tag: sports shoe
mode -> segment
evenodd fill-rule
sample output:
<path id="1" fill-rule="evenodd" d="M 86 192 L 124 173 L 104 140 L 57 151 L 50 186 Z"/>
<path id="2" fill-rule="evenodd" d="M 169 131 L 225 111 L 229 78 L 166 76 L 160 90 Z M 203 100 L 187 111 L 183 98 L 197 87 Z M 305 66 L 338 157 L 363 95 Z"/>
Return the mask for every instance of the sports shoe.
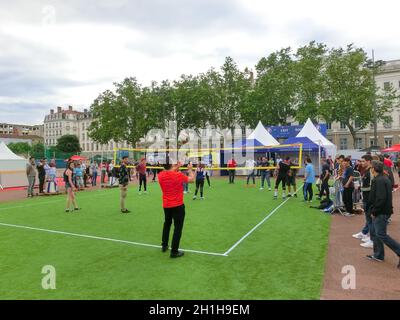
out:
<path id="1" fill-rule="evenodd" d="M 184 190 L 184 194 L 187 194 L 189 192 L 185 191 Z"/>
<path id="2" fill-rule="evenodd" d="M 366 242 L 371 241 L 370 236 L 366 235 L 363 239 L 361 239 L 362 242 Z"/>
<path id="3" fill-rule="evenodd" d="M 162 246 L 161 250 L 162 252 L 166 252 L 168 250 L 168 246 Z"/>
<path id="4" fill-rule="evenodd" d="M 200 197 L 200 200 L 205 200 L 205 198 L 204 197 Z"/>
<path id="5" fill-rule="evenodd" d="M 263 186 L 262 188 L 261 186 L 259 190 L 264 190 Z"/>
<path id="6" fill-rule="evenodd" d="M 65 212 L 68 213 L 70 212 L 70 209 L 65 209 Z"/>
<path id="7" fill-rule="evenodd" d="M 352 237 L 354 237 L 354 238 L 362 240 L 363 239 L 367 236 L 365 235 L 361 232 L 360 232 L 356 234 L 353 234 Z"/>
<path id="8" fill-rule="evenodd" d="M 127 209 L 123 210 L 121 208 L 121 213 L 126 213 L 124 214 L 129 213 L 131 212 Z"/>
<path id="9" fill-rule="evenodd" d="M 298 197 L 296 192 L 294 195 L 295 199 L 296 198 Z"/>
<path id="10" fill-rule="evenodd" d="M 367 257 L 366 255 L 367 259 L 379 262 L 383 262 L 385 260 L 377 258 L 373 255 L 367 255 Z"/>
<path id="11" fill-rule="evenodd" d="M 362 243 L 359 245 L 365 248 L 373 248 L 373 241 L 370 240 L 370 241 L 363 243 Z"/>
<path id="12" fill-rule="evenodd" d="M 277 196 L 273 196 L 273 200 L 277 200 Z"/>
<path id="13" fill-rule="evenodd" d="M 179 252 L 173 253 L 171 251 L 170 257 L 173 258 L 178 258 L 183 256 L 184 254 L 185 253 L 181 251 L 177 251 Z"/>
<path id="14" fill-rule="evenodd" d="M 354 215 L 354 214 L 346 212 L 344 212 L 343 215 L 347 217 L 355 216 Z"/>
<path id="15" fill-rule="evenodd" d="M 196 200 L 197 196 L 193 196 L 193 200 Z"/>
<path id="16" fill-rule="evenodd" d="M 290 194 L 288 194 L 287 197 L 292 197 L 292 195 Z"/>

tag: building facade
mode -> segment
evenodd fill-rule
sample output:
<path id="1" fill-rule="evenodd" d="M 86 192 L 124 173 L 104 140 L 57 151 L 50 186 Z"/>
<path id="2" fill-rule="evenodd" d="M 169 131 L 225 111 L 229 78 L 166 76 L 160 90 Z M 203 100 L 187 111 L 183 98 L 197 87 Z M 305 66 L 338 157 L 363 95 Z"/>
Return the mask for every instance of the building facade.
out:
<path id="1" fill-rule="evenodd" d="M 79 139 L 83 155 L 84 154 L 112 153 L 115 148 L 121 148 L 130 147 L 128 143 L 116 143 L 112 140 L 107 144 L 101 144 L 94 141 L 89 137 L 88 129 L 92 120 L 92 114 L 86 109 L 83 111 L 75 111 L 71 105 L 66 110 L 61 107 L 57 107 L 57 110 L 51 109 L 49 114 L 45 116 L 44 123 L 44 142 L 46 147 L 56 146 L 59 138 L 64 135 L 76 135 Z"/>
<path id="2" fill-rule="evenodd" d="M 0 123 L 0 135 L 24 136 L 34 136 L 43 137 L 44 133 L 44 126 L 42 125 L 22 125 L 18 124 Z"/>
<path id="3" fill-rule="evenodd" d="M 374 145 L 374 128 L 372 122 L 368 127 L 358 131 L 356 136 L 356 140 L 353 143 L 353 138 L 344 124 L 340 123 L 328 123 L 327 138 L 338 146 L 338 150 L 353 149 L 362 149 Z M 377 130 L 378 136 L 378 146 L 383 147 L 389 147 L 400 142 L 400 106 L 396 106 L 391 113 L 392 122 L 387 123 L 378 120 Z M 400 60 L 393 60 L 391 61 L 386 61 L 379 74 L 375 75 L 375 80 L 378 87 L 381 88 L 387 87 L 391 85 L 396 89 L 398 94 L 400 95 Z"/>

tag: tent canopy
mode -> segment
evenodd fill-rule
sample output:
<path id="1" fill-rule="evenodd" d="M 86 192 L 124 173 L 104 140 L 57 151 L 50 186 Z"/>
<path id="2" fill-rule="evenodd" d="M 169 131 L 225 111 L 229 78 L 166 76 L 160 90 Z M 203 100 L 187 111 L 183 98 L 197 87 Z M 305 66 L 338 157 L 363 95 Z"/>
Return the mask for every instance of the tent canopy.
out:
<path id="1" fill-rule="evenodd" d="M 335 145 L 322 135 L 314 125 L 312 122 L 310 118 L 309 117 L 305 124 L 301 131 L 300 131 L 296 137 L 306 137 L 310 139 L 310 140 L 318 145 L 321 145 L 321 147 L 325 148 L 327 155 L 334 156 L 336 155 L 336 149 L 337 151 L 336 145 Z"/>
<path id="2" fill-rule="evenodd" d="M 261 146 L 268 146 L 279 145 L 279 143 L 265 128 L 261 121 L 259 121 L 257 126 L 253 132 L 248 136 L 246 140 L 249 141 L 255 140 L 260 143 Z"/>
<path id="3" fill-rule="evenodd" d="M 25 160 L 24 158 L 17 155 L 12 152 L 3 141 L 0 144 L 0 160 Z"/>
<path id="4" fill-rule="evenodd" d="M 400 152 L 400 144 L 396 144 L 391 147 L 384 149 L 380 150 L 383 152 Z"/>

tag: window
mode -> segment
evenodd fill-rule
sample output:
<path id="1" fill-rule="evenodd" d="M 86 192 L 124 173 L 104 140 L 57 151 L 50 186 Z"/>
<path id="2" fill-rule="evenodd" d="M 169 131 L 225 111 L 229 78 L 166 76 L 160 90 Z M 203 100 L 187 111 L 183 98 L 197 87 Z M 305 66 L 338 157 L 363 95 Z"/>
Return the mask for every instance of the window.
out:
<path id="1" fill-rule="evenodd" d="M 85 140 L 85 133 L 82 133 L 82 140 Z"/>
<path id="2" fill-rule="evenodd" d="M 384 128 L 388 129 L 392 128 L 392 119 L 387 120 L 389 121 L 384 121 L 383 125 L 384 127 Z"/>
<path id="3" fill-rule="evenodd" d="M 330 130 L 332 129 L 332 123 L 328 122 L 327 124 L 326 122 L 327 129 Z"/>
<path id="4" fill-rule="evenodd" d="M 371 139 L 370 140 L 370 146 L 374 146 L 375 144 L 375 142 L 373 138 Z"/>
<path id="5" fill-rule="evenodd" d="M 391 83 L 389 82 L 384 82 L 384 89 L 387 90 L 390 88 Z"/>
<path id="6" fill-rule="evenodd" d="M 360 129 L 361 128 L 361 124 L 360 121 L 356 120 L 355 119 L 354 125 L 356 130 Z"/>
<path id="7" fill-rule="evenodd" d="M 340 150 L 343 150 L 348 149 L 347 146 L 347 138 L 340 138 Z"/>
<path id="8" fill-rule="evenodd" d="M 392 147 L 392 138 L 386 138 L 384 139 L 385 147 L 386 148 Z"/>
<path id="9" fill-rule="evenodd" d="M 355 149 L 362 149 L 363 147 L 363 142 L 362 138 L 356 138 L 355 141 Z"/>
<path id="10" fill-rule="evenodd" d="M 340 122 L 340 129 L 346 129 L 346 124 L 342 122 Z"/>

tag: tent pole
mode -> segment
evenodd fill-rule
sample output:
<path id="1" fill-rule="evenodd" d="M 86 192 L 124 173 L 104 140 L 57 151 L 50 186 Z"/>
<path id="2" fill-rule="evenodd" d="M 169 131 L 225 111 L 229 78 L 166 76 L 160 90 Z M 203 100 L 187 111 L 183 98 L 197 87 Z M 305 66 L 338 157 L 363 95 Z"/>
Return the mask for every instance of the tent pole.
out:
<path id="1" fill-rule="evenodd" d="M 318 144 L 318 149 L 319 153 L 318 151 L 319 159 L 319 172 L 318 172 L 320 175 L 321 171 L 321 142 L 319 139 Z"/>

